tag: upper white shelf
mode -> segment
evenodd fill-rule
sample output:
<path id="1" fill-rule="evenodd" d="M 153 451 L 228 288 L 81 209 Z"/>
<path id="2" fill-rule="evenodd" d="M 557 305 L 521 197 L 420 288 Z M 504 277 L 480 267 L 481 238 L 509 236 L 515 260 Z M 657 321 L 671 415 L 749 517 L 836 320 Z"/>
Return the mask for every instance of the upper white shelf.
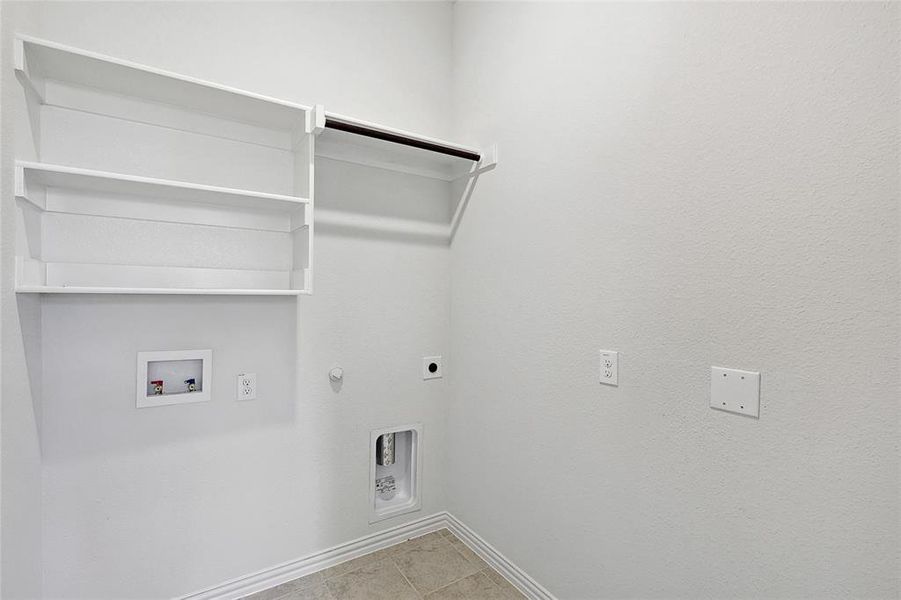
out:
<path id="1" fill-rule="evenodd" d="M 478 170 L 490 168 L 497 161 L 493 149 L 483 150 L 374 123 L 275 98 L 269 97 L 108 56 L 21 34 L 16 36 L 15 63 L 18 75 L 44 102 L 48 102 L 45 81 L 49 80 L 176 107 L 227 120 L 290 133 L 295 141 L 306 129 L 308 119 L 321 121 L 312 125 L 318 133 L 315 152 L 318 156 L 450 181 Z"/>
<path id="2" fill-rule="evenodd" d="M 24 87 L 29 119 L 23 125 L 32 135 L 31 162 L 16 162 L 17 230 L 17 292 L 42 293 L 250 294 L 291 295 L 312 294 L 315 156 L 448 181 L 470 176 L 449 227 L 427 232 L 429 237 L 452 237 L 478 174 L 494 167 L 498 157 L 496 147 L 480 149 L 393 128 L 290 102 L 19 34 L 14 43 L 16 76 Z M 392 229 L 407 233 L 409 223 L 391 223 Z M 295 195 L 253 191 L 259 186 Z M 142 176 L 134 172 L 167 176 L 173 179 Z M 197 248 L 222 250 L 198 255 Z M 237 186 L 224 187 L 189 180 Z"/>
<path id="3" fill-rule="evenodd" d="M 122 60 L 48 41 L 17 34 L 15 48 L 15 66 L 17 71 L 43 99 L 43 80 L 48 79 L 66 82 L 127 96 L 132 96 L 188 109 L 235 121 L 256 125 L 272 129 L 293 131 L 304 128 L 309 107 Z"/>
<path id="4" fill-rule="evenodd" d="M 36 189 L 52 187 L 101 193 L 140 196 L 158 199 L 277 212 L 300 210 L 309 202 L 306 198 L 153 178 L 99 171 L 73 167 L 23 161 L 16 161 L 16 196 L 24 198 L 41 209 L 48 210 L 44 200 L 34 195 Z"/>

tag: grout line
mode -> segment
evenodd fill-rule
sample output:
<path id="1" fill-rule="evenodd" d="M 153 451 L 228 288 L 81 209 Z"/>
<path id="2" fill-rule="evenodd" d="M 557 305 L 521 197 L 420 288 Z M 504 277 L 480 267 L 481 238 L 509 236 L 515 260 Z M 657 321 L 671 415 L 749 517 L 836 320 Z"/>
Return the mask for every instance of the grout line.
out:
<path id="1" fill-rule="evenodd" d="M 322 586 L 330 599 L 336 600 L 326 584 L 330 581 L 349 575 L 363 568 L 379 562 L 389 561 L 401 575 L 420 600 L 426 596 L 468 577 L 483 572 L 479 570 L 459 578 L 427 594 L 419 591 L 412 583 L 395 559 L 416 549 L 415 547 L 399 552 L 399 547 L 410 544 L 415 540 L 431 533 L 438 533 L 439 530 L 407 539 L 392 545 L 334 565 L 339 566 L 346 563 L 364 558 L 389 549 L 396 549 L 394 553 L 388 554 L 382 559 L 366 561 L 355 569 L 334 574 L 328 577 L 323 576 L 319 584 L 312 584 L 303 588 L 305 590 Z M 473 565 L 454 547 L 453 539 L 460 539 L 452 535 L 443 535 L 439 533 L 437 538 L 442 547 L 449 547 L 469 565 Z M 271 600 L 286 600 L 286 597 L 292 594 L 292 590 Z M 295 581 L 315 576 L 319 571 L 290 581 Z"/>
<path id="2" fill-rule="evenodd" d="M 428 593 L 429 594 L 435 593 L 468 577 L 481 573 L 483 570 L 477 568 L 474 572 L 470 573 L 448 583 L 444 586 L 442 586 Z M 454 548 L 454 544 L 445 536 L 441 536 L 441 539 L 447 543 L 452 548 L 455 553 L 463 559 L 466 564 L 475 567 L 461 553 Z M 496 586 L 493 581 L 491 583 Z"/>
<path id="3" fill-rule="evenodd" d="M 353 569 L 337 573 L 329 577 L 323 577 L 323 583 L 348 575 L 355 573 L 364 568 L 375 564 L 379 562 L 382 562 L 386 559 L 379 559 L 377 560 L 373 559 L 362 563 L 357 567 Z M 377 551 L 375 551 L 347 561 L 334 566 L 339 566 L 347 563 L 374 555 Z"/>
<path id="4" fill-rule="evenodd" d="M 412 584 L 403 571 L 397 564 L 393 557 L 389 557 L 389 559 L 392 563 L 395 568 L 401 575 L 407 583 L 417 596 L 419 598 L 424 598 L 424 594 L 420 593 L 418 589 Z"/>
<path id="5" fill-rule="evenodd" d="M 427 593 L 421 592 L 412 583 L 398 564 L 396 560 L 397 557 L 408 553 L 416 549 L 415 547 L 405 552 L 389 557 L 392 561 L 397 569 L 418 596 L 420 598 L 424 599 L 427 595 L 435 592 L 437 589 Z M 452 546 L 449 541 L 445 537 L 438 534 L 438 540 Z M 412 538 L 403 543 L 409 543 L 413 540 L 423 536 L 417 536 L 417 538 Z M 437 529 L 435 532 L 429 532 L 432 533 L 437 533 Z M 429 535 L 428 533 L 423 535 Z"/>
<path id="6" fill-rule="evenodd" d="M 476 572 L 466 575 L 448 583 L 448 584 L 428 593 L 432 594 L 442 590 L 462 580 L 482 572 L 477 570 Z"/>
<path id="7" fill-rule="evenodd" d="M 350 559 L 309 575 L 307 576 L 311 576 L 342 565 L 352 561 L 367 557 L 370 557 L 380 552 L 394 548 L 405 544 L 410 540 L 405 540 L 395 544 L 373 551 L 355 558 Z M 387 555 L 382 559 L 367 561 L 351 571 L 347 571 L 339 572 L 327 577 L 323 576 L 322 581 L 324 583 L 331 580 L 356 571 L 365 566 L 387 559 L 391 559 L 391 555 Z"/>
<path id="8" fill-rule="evenodd" d="M 393 554 L 388 557 L 397 570 L 402 576 L 409 586 L 413 589 L 415 594 L 420 598 L 424 598 L 424 595 L 419 592 L 419 591 L 412 583 L 397 563 L 396 558 L 401 554 Z M 406 540 L 401 544 L 406 544 L 410 543 L 412 539 L 417 539 L 415 538 L 411 538 Z"/>
<path id="9" fill-rule="evenodd" d="M 479 568 L 478 565 L 473 565 L 467 557 L 461 552 L 456 548 L 456 544 L 450 540 L 447 540 L 450 544 L 452 548 L 456 551 L 458 555 L 462 557 L 466 563 L 471 565 L 477 568 L 476 573 L 481 572 L 485 570 L 484 568 Z M 464 547 L 468 550 L 475 555 L 478 560 L 487 567 L 490 568 L 492 567 L 480 556 L 473 550 L 458 538 L 457 538 Z"/>
<path id="10" fill-rule="evenodd" d="M 519 594 L 518 598 L 522 598 L 525 599 L 526 597 L 519 589 L 516 585 L 515 585 L 501 573 L 496 569 L 489 565 L 480 572 L 486 575 L 491 582 L 495 587 L 499 589 L 503 589 L 491 576 L 486 573 L 490 571 L 501 577 L 510 586 L 515 590 L 515 593 Z"/>
<path id="11" fill-rule="evenodd" d="M 445 537 L 445 538 L 459 555 L 466 559 L 462 554 L 455 546 L 457 545 L 451 540 L 457 540 L 459 543 L 472 552 L 485 564 L 485 567 L 477 571 L 473 574 L 485 574 L 488 579 L 495 588 L 502 589 L 500 585 L 488 574 L 488 572 L 495 573 L 498 575 L 521 594 L 518 588 L 514 585 L 499 571 L 490 565 L 460 538 L 456 536 L 451 531 L 451 536 Z M 467 563 L 471 564 L 468 560 Z"/>
<path id="12" fill-rule="evenodd" d="M 500 587 L 488 573 L 488 571 L 497 573 L 498 572 L 489 565 L 484 569 L 478 572 L 487 577 L 490 582 L 497 588 L 500 589 Z"/>

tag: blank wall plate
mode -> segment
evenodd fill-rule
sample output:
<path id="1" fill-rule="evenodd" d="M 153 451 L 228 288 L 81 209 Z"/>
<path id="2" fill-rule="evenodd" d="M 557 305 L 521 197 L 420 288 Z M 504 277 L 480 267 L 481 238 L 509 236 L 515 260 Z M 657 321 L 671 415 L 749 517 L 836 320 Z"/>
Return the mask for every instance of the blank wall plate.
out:
<path id="1" fill-rule="evenodd" d="M 711 367 L 711 384 L 710 407 L 716 409 L 759 418 L 759 399 L 760 373 L 720 367 Z"/>

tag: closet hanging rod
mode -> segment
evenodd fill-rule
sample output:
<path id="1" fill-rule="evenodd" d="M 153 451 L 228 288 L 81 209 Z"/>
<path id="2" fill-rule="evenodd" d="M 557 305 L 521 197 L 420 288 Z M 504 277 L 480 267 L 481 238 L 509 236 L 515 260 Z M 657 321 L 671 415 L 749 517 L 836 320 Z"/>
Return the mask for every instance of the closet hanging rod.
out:
<path id="1" fill-rule="evenodd" d="M 472 151 L 423 140 L 362 125 L 341 120 L 327 115 L 325 121 L 325 127 L 399 144 L 478 162 L 481 158 L 480 154 Z"/>

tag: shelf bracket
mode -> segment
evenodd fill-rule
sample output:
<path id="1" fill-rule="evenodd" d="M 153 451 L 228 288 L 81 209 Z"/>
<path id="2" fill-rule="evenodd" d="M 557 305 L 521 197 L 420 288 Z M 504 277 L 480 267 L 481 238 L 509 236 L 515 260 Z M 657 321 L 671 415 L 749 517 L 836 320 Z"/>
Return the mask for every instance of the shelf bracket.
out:
<path id="1" fill-rule="evenodd" d="M 23 165 L 16 163 L 15 169 L 14 193 L 15 197 L 26 201 L 41 211 L 45 211 L 47 207 L 46 194 L 46 187 L 38 185 L 30 185 Z"/>
<path id="2" fill-rule="evenodd" d="M 489 146 L 488 148 L 483 151 L 481 158 L 475 170 L 476 172 L 481 173 L 493 169 L 497 166 L 498 158 L 498 145 L 495 143 Z"/>
<path id="3" fill-rule="evenodd" d="M 495 143 L 483 150 L 481 158 L 466 175 L 467 179 L 463 188 L 463 190 L 451 221 L 449 239 L 452 243 L 461 221 L 463 215 L 469 202 L 480 174 L 495 169 L 498 161 L 498 145 Z"/>
<path id="4" fill-rule="evenodd" d="M 39 104 L 45 104 L 45 93 L 43 79 L 39 78 L 35 72 L 33 74 L 27 63 L 25 51 L 25 40 L 20 37 L 16 37 L 14 41 L 14 65 L 16 76 L 20 83 L 37 98 Z"/>
<path id="5" fill-rule="evenodd" d="M 326 125 L 325 109 L 323 105 L 317 103 L 308 113 L 307 133 L 310 133 L 314 135 L 319 135 L 325 129 Z"/>
<path id="6" fill-rule="evenodd" d="M 317 135 L 323 131 L 325 127 L 325 112 L 322 105 L 315 105 L 313 108 L 306 111 L 303 126 L 297 126 L 293 129 L 291 137 L 292 149 L 294 151 L 301 147 L 308 135 Z"/>

